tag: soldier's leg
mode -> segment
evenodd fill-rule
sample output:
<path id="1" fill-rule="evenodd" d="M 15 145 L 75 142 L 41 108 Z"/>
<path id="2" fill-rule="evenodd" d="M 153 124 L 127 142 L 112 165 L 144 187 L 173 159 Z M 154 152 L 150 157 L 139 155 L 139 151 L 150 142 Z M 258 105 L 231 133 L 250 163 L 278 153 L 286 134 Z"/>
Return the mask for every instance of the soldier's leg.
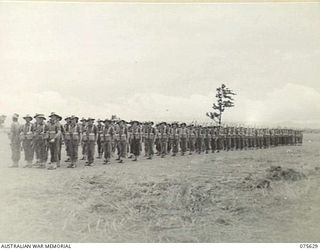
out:
<path id="1" fill-rule="evenodd" d="M 42 139 L 39 143 L 39 147 L 40 159 L 40 166 L 41 168 L 45 168 L 46 162 L 48 157 L 47 154 L 48 154 L 46 142 L 43 140 Z"/>

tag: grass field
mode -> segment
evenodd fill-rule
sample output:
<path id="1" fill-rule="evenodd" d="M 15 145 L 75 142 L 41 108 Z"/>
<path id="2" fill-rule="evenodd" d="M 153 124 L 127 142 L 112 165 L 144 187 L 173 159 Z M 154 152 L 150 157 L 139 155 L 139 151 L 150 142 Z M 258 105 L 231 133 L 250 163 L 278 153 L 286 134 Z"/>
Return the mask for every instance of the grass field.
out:
<path id="1" fill-rule="evenodd" d="M 215 154 L 178 157 L 156 158 L 151 161 L 144 160 L 122 164 L 114 163 L 107 166 L 102 165 L 100 160 L 91 168 L 80 166 L 75 169 L 68 169 L 63 166 L 55 171 L 20 168 L 16 169 L 8 168 L 10 164 L 10 151 L 6 135 L 2 133 L 0 137 L 0 181 L 1 185 L 0 216 L 0 242 L 196 242 L 320 242 L 320 183 L 320 134 L 306 134 L 303 146 L 291 146 L 260 150 L 225 152 Z"/>

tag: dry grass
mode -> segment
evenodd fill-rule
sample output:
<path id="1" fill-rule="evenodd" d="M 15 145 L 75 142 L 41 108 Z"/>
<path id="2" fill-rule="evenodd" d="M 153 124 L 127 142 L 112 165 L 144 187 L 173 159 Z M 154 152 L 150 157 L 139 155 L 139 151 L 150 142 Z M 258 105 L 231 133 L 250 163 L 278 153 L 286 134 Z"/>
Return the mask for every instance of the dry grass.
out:
<path id="1" fill-rule="evenodd" d="M 319 190 L 319 158 L 320 136 L 314 133 L 311 137 L 306 136 L 306 141 L 303 147 L 287 147 L 253 151 L 222 152 L 218 154 L 172 157 L 150 161 L 142 160 L 136 163 L 129 162 L 122 165 L 115 163 L 106 167 L 99 164 L 92 168 L 62 169 L 51 171 L 32 169 L 9 169 L 5 167 L 9 164 L 8 149 L 6 143 L 1 143 L 0 154 L 3 164 L 0 172 L 2 185 L 1 194 L 0 241 L 11 241 L 117 242 L 274 242 L 319 241 L 319 226 L 312 222 L 320 217 L 319 209 L 320 205 Z"/>

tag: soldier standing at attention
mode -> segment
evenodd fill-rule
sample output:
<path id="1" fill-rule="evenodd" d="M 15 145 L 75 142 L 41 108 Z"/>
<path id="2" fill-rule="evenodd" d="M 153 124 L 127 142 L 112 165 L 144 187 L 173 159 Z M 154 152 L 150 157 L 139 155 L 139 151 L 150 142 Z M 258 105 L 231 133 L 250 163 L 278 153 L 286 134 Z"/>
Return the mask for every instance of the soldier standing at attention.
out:
<path id="1" fill-rule="evenodd" d="M 147 157 L 147 159 L 152 159 L 153 155 L 154 155 L 154 151 L 153 146 L 154 148 L 155 139 L 157 135 L 157 133 L 156 128 L 152 127 L 153 124 L 155 124 L 151 121 L 152 122 L 147 122 L 144 130 L 145 146 L 146 153 Z"/>
<path id="2" fill-rule="evenodd" d="M 98 131 L 96 125 L 94 125 L 94 120 L 96 119 L 90 118 L 87 119 L 88 123 L 86 130 L 87 140 L 87 147 L 86 145 L 87 153 L 87 159 L 86 166 L 93 166 L 94 161 L 95 147 L 97 141 Z"/>
<path id="3" fill-rule="evenodd" d="M 159 133 L 158 133 L 160 145 L 160 150 L 161 158 L 164 158 L 166 156 L 167 152 L 168 136 L 168 132 L 169 132 L 167 127 L 165 126 L 167 125 L 166 122 L 161 122 L 159 128 Z"/>
<path id="4" fill-rule="evenodd" d="M 11 150 L 12 154 L 11 157 L 13 164 L 11 167 L 15 167 L 13 168 L 19 167 L 20 154 L 21 150 L 20 131 L 20 125 L 18 122 L 19 115 L 15 113 L 12 117 L 12 122 L 9 134 L 8 134 L 10 141 Z"/>
<path id="5" fill-rule="evenodd" d="M 211 139 L 210 144 L 212 154 L 213 153 L 215 152 L 217 148 L 217 144 L 216 142 L 217 138 L 216 133 L 216 128 L 214 127 L 210 127 L 209 134 L 210 132 Z"/>
<path id="6" fill-rule="evenodd" d="M 102 120 L 98 119 L 97 122 L 97 126 L 96 126 L 98 131 L 97 146 L 98 150 L 98 154 L 97 159 L 101 159 L 102 158 L 103 150 L 103 142 L 101 140 L 101 136 L 103 132 L 103 127 Z"/>
<path id="7" fill-rule="evenodd" d="M 138 125 L 141 124 L 137 121 L 132 121 L 131 124 L 131 132 L 129 136 L 131 153 L 132 153 L 134 157 L 133 161 L 137 161 L 138 157 L 140 154 L 141 145 L 142 141 L 141 132 L 141 127 Z"/>
<path id="8" fill-rule="evenodd" d="M 157 133 L 155 141 L 156 149 L 158 157 L 159 156 L 161 155 L 161 146 L 160 137 L 159 133 Z M 156 131 L 159 132 L 160 127 L 160 123 L 156 124 Z"/>
<path id="9" fill-rule="evenodd" d="M 204 140 L 205 148 L 205 152 L 207 155 L 210 149 L 210 145 L 211 135 L 209 129 L 209 127 L 205 127 L 204 130 Z"/>
<path id="10" fill-rule="evenodd" d="M 87 160 L 87 140 L 88 140 L 86 131 L 87 127 L 87 120 L 84 118 L 83 118 L 79 121 L 81 121 L 81 125 L 80 125 L 82 137 L 81 142 L 82 152 L 82 156 L 81 160 Z"/>
<path id="11" fill-rule="evenodd" d="M 67 158 L 65 161 L 65 162 L 69 162 L 71 161 L 70 158 L 70 152 L 69 148 L 70 142 L 71 137 L 69 132 L 68 131 L 68 127 L 70 126 L 71 122 L 71 121 L 70 117 L 66 117 L 65 119 L 66 123 L 64 126 L 64 137 L 65 147 Z"/>
<path id="12" fill-rule="evenodd" d="M 187 138 L 188 136 L 189 150 L 189 155 L 192 155 L 195 150 L 196 137 L 195 128 L 194 130 L 194 126 L 192 123 L 189 127 L 188 131 L 188 135 Z"/>
<path id="13" fill-rule="evenodd" d="M 24 151 L 25 161 L 28 163 L 23 167 L 27 167 L 31 168 L 34 155 L 33 135 L 34 127 L 32 123 L 31 122 L 33 118 L 29 115 L 26 115 L 24 118 L 26 122 L 22 127 L 20 135 L 20 137 Z"/>
<path id="14" fill-rule="evenodd" d="M 81 129 L 79 124 L 78 123 L 78 117 L 77 117 L 73 115 L 70 118 L 71 123 L 68 125 L 66 133 L 68 132 L 70 136 L 70 138 L 68 142 L 69 144 L 70 161 L 70 165 L 66 167 L 70 168 L 74 168 L 77 167 L 78 157 L 78 150 L 81 139 Z"/>
<path id="15" fill-rule="evenodd" d="M 179 132 L 180 136 L 180 145 L 181 153 L 182 157 L 186 152 L 187 150 L 188 131 L 186 127 L 186 123 L 181 123 L 181 127 Z"/>
<path id="16" fill-rule="evenodd" d="M 170 131 L 170 137 L 172 152 L 172 156 L 176 156 L 179 150 L 179 133 L 178 124 L 179 123 L 176 122 L 172 123 L 172 127 Z"/>
<path id="17" fill-rule="evenodd" d="M 112 140 L 114 132 L 113 126 L 111 126 L 111 120 L 105 119 L 104 122 L 105 126 L 104 127 L 102 136 L 103 140 L 104 152 L 104 157 L 105 159 L 103 164 L 105 165 L 109 163 L 110 163 L 111 156 L 112 152 Z"/>
<path id="18" fill-rule="evenodd" d="M 196 152 L 199 154 L 201 154 L 202 150 L 204 136 L 203 134 L 203 130 L 201 125 L 197 126 L 195 130 L 196 138 Z"/>
<path id="19" fill-rule="evenodd" d="M 52 112 L 50 116 L 50 120 L 48 124 L 49 142 L 49 146 L 50 154 L 51 156 L 50 161 L 53 166 L 48 167 L 48 170 L 53 170 L 59 167 L 60 167 L 60 163 L 59 154 L 60 149 L 61 131 L 61 125 L 59 121 L 61 117 L 53 112 Z"/>
<path id="20" fill-rule="evenodd" d="M 35 116 L 36 122 L 34 128 L 34 142 L 36 154 L 38 158 L 39 162 L 39 168 L 45 168 L 47 158 L 48 130 L 48 126 L 46 125 L 44 121 L 46 120 L 45 116 L 42 114 L 38 114 Z"/>
<path id="21" fill-rule="evenodd" d="M 123 163 L 124 161 L 122 160 L 126 157 L 127 153 L 127 147 L 129 136 L 128 132 L 128 128 L 126 126 L 126 121 L 124 120 L 120 120 L 119 122 L 119 126 L 118 131 L 119 135 L 118 150 L 119 150 L 118 155 L 119 156 L 117 160 L 119 160 L 119 163 Z"/>

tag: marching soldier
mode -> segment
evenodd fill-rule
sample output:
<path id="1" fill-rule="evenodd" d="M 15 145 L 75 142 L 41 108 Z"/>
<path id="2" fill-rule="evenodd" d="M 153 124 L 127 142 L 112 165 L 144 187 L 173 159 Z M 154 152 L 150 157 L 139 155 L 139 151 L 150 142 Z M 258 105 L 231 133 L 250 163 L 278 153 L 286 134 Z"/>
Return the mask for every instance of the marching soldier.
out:
<path id="1" fill-rule="evenodd" d="M 21 150 L 20 131 L 20 125 L 18 121 L 19 115 L 15 113 L 12 118 L 12 122 L 9 134 L 8 134 L 10 141 L 11 151 L 12 153 L 11 158 L 13 162 L 13 165 L 10 167 L 15 167 L 13 168 L 19 167 L 20 154 Z"/>
<path id="2" fill-rule="evenodd" d="M 31 122 L 33 118 L 29 115 L 26 115 L 26 116 L 22 118 L 25 119 L 26 123 L 22 126 L 21 130 L 20 137 L 24 151 L 25 161 L 28 163 L 23 167 L 27 167 L 31 168 L 34 155 L 34 151 L 33 138 L 34 127 L 32 123 Z"/>
<path id="3" fill-rule="evenodd" d="M 86 128 L 87 142 L 86 140 L 87 147 L 86 145 L 87 155 L 87 161 L 85 165 L 86 166 L 93 166 L 94 160 L 95 148 L 96 142 L 97 144 L 98 131 L 96 125 L 94 125 L 94 120 L 96 119 L 90 118 L 87 119 L 88 123 L 88 124 Z"/>
<path id="4" fill-rule="evenodd" d="M 47 157 L 48 137 L 48 127 L 45 123 L 44 121 L 46 120 L 45 116 L 42 114 L 35 114 L 37 115 L 33 117 L 37 120 L 34 126 L 34 144 L 36 155 L 37 155 L 38 165 L 39 168 L 45 168 L 46 166 Z"/>
<path id="5" fill-rule="evenodd" d="M 114 133 L 114 129 L 112 125 L 111 124 L 111 120 L 107 119 L 105 119 L 104 122 L 105 125 L 103 129 L 103 132 L 102 136 L 103 140 L 103 144 L 104 150 L 103 148 L 104 154 L 104 162 L 103 164 L 105 165 L 109 163 L 110 163 L 111 156 L 112 152 L 112 140 Z"/>
<path id="6" fill-rule="evenodd" d="M 59 120 L 63 119 L 58 115 L 57 114 L 53 112 L 49 115 L 50 120 L 48 124 L 49 143 L 50 157 L 50 162 L 52 165 L 47 169 L 49 170 L 53 170 L 59 167 L 60 167 L 60 160 L 59 155 L 61 144 L 61 125 L 59 121 Z"/>
<path id="7" fill-rule="evenodd" d="M 103 126 L 104 125 L 100 122 L 102 122 L 99 118 L 97 121 L 97 124 L 96 128 L 97 126 L 98 136 L 97 141 L 98 155 L 97 159 L 101 159 L 102 158 L 103 150 L 103 143 L 101 139 L 102 134 L 104 129 Z"/>
<path id="8" fill-rule="evenodd" d="M 70 159 L 70 164 L 66 167 L 69 168 L 73 168 L 77 167 L 78 157 L 78 152 L 79 146 L 81 139 L 81 129 L 79 123 L 78 125 L 78 120 L 79 118 L 73 115 L 70 118 L 70 124 L 67 124 L 69 125 L 65 127 L 65 139 L 69 138 L 66 141 L 68 142 L 69 153 Z"/>

